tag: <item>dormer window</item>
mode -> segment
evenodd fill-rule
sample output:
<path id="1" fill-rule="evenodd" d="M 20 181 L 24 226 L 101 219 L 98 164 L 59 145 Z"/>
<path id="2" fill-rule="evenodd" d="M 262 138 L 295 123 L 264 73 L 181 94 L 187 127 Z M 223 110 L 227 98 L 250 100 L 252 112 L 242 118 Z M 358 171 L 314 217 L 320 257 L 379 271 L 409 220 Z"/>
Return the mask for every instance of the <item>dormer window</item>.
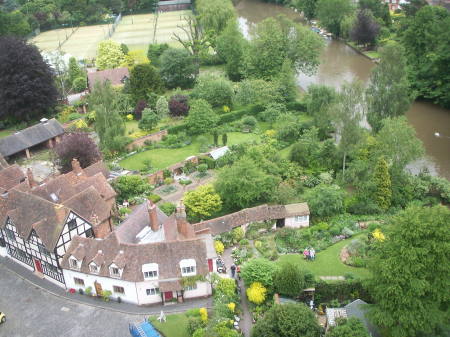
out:
<path id="1" fill-rule="evenodd" d="M 142 270 L 144 277 L 144 279 L 147 280 L 157 279 L 158 277 L 158 264 L 154 263 L 147 263 L 149 264 L 145 264 L 142 266 Z"/>
<path id="2" fill-rule="evenodd" d="M 113 264 L 109 267 L 110 276 L 116 278 L 120 278 L 122 273 L 122 269 L 120 269 L 117 265 Z"/>
<path id="3" fill-rule="evenodd" d="M 76 258 L 72 257 L 70 258 L 69 259 L 69 264 L 71 269 L 77 269 L 77 271 L 80 267 L 79 266 L 78 260 Z"/>
<path id="4" fill-rule="evenodd" d="M 196 275 L 196 263 L 195 259 L 185 259 L 180 261 L 180 267 L 182 276 L 191 276 Z"/>
<path id="5" fill-rule="evenodd" d="M 98 267 L 95 263 L 91 263 L 89 266 L 90 272 L 93 273 L 97 274 L 99 272 L 99 268 Z"/>

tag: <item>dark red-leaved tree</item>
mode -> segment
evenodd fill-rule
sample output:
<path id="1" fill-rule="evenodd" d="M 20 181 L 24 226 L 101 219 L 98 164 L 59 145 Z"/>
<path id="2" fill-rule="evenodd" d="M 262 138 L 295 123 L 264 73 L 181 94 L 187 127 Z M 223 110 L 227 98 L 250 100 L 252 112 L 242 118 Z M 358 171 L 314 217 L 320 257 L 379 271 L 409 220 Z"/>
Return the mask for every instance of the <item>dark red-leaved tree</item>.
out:
<path id="1" fill-rule="evenodd" d="M 370 10 L 365 9 L 358 12 L 356 21 L 350 33 L 351 40 L 361 45 L 367 46 L 368 45 L 373 45 L 378 34 L 380 29 L 379 24 L 375 20 Z"/>
<path id="2" fill-rule="evenodd" d="M 36 46 L 29 44 L 23 40 L 13 37 L 0 37 L 0 120 L 11 120 L 15 122 L 22 120 L 28 121 L 39 118 L 53 108 L 57 102 L 58 92 L 54 85 L 54 77 L 48 65 L 44 61 Z"/>
<path id="3" fill-rule="evenodd" d="M 72 159 L 74 158 L 78 159 L 81 167 L 84 168 L 101 160 L 101 154 L 95 142 L 87 133 L 77 132 L 69 133 L 64 135 L 59 143 L 55 146 L 54 151 L 56 155 L 56 160 L 61 169 L 62 174 L 72 170 L 71 163 Z"/>
<path id="4" fill-rule="evenodd" d="M 139 100 L 136 105 L 135 109 L 134 110 L 134 116 L 136 120 L 140 120 L 142 117 L 142 113 L 144 109 L 148 106 L 147 102 L 144 100 Z"/>
<path id="5" fill-rule="evenodd" d="M 170 115 L 175 117 L 180 116 L 186 116 L 190 108 L 188 104 L 188 97 L 184 95 L 179 94 L 175 94 L 170 98 L 168 106 L 169 108 Z"/>

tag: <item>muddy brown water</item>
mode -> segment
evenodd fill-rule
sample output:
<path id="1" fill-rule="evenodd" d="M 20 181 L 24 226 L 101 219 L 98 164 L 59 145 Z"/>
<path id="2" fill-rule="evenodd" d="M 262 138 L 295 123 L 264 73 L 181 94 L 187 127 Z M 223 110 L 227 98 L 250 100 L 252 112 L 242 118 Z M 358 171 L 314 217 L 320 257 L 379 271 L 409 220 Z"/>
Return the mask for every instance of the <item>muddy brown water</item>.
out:
<path id="1" fill-rule="evenodd" d="M 406 114 L 408 120 L 414 127 L 418 136 L 423 142 L 426 152 L 426 157 L 409 165 L 411 171 L 416 172 L 425 167 L 433 174 L 439 175 L 450 180 L 450 110 L 427 102 L 415 101 Z M 325 48 L 321 56 L 321 63 L 315 75 L 309 76 L 300 73 L 297 77 L 297 82 L 300 88 L 306 90 L 310 84 L 322 84 L 339 88 L 344 81 L 351 81 L 356 78 L 366 83 L 369 78 L 371 70 L 375 65 L 372 61 L 355 51 L 344 43 L 336 40 L 327 40 Z M 303 22 L 302 17 L 291 9 L 274 4 L 266 3 L 259 0 L 240 0 L 236 5 L 239 24 L 243 33 L 247 38 L 256 24 L 268 17 L 283 14 L 298 22 Z M 437 131 L 442 137 L 434 136 Z"/>

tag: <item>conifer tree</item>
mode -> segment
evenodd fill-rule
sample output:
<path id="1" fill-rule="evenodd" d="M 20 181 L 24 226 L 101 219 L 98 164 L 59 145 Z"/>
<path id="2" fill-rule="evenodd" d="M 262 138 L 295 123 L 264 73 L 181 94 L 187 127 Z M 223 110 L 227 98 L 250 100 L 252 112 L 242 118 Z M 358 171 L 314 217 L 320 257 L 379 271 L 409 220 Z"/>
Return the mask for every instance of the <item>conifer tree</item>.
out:
<path id="1" fill-rule="evenodd" d="M 392 194 L 391 185 L 391 180 L 386 160 L 382 156 L 378 160 L 377 165 L 375 169 L 374 175 L 374 179 L 376 186 L 375 197 L 375 201 L 382 210 L 386 210 L 390 207 L 391 203 Z"/>

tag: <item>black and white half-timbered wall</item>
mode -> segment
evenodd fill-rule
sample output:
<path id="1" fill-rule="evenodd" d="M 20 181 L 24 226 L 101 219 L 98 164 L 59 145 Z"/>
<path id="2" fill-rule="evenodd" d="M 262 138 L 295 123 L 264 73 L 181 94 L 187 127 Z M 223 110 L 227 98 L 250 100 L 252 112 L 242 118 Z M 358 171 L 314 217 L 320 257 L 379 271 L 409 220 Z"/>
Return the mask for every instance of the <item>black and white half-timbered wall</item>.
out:
<path id="1" fill-rule="evenodd" d="M 75 236 L 88 237 L 94 237 L 92 225 L 87 221 L 71 211 L 61 226 L 54 226 L 53 230 L 57 230 L 60 232 L 56 245 L 50 244 L 44 244 L 44 241 L 49 242 L 49 240 L 41 239 L 35 229 L 32 229 L 28 237 L 22 237 L 17 228 L 10 217 L 7 217 L 5 226 L 0 229 L 0 256 L 6 256 L 10 257 L 16 262 L 22 265 L 28 269 L 62 287 L 64 287 L 65 283 L 62 271 L 60 267 L 60 262 L 69 247 L 71 241 Z M 41 236 L 50 231 L 47 230 L 41 230 Z M 62 231 L 57 229 L 62 227 Z"/>

